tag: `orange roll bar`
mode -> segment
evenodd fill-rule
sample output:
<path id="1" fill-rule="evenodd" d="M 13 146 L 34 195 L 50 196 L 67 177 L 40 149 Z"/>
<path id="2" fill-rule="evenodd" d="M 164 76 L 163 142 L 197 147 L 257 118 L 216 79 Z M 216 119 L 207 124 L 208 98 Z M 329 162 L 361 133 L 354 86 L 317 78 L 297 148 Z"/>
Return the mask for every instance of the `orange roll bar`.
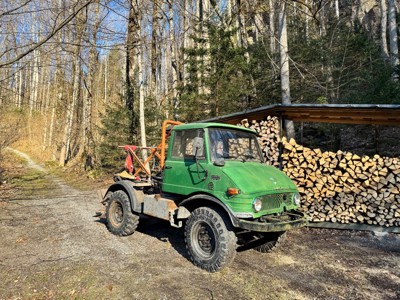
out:
<path id="1" fill-rule="evenodd" d="M 182 122 L 169 120 L 165 120 L 163 123 L 162 128 L 161 147 L 161 151 L 160 166 L 163 170 L 165 162 L 165 152 L 167 133 L 166 134 L 167 129 L 167 126 L 170 125 L 174 126 L 177 125 L 182 124 Z"/>

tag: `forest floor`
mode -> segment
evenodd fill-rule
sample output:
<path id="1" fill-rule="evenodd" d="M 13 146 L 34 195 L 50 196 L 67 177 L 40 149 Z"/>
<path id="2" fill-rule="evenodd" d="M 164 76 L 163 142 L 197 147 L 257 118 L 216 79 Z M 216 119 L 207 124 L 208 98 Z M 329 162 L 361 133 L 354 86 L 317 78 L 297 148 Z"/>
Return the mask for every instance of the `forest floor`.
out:
<path id="1" fill-rule="evenodd" d="M 250 250 L 239 252 L 231 265 L 219 272 L 211 274 L 195 267 L 188 259 L 185 248 L 182 230 L 172 228 L 166 222 L 150 219 L 141 219 L 138 231 L 128 237 L 116 237 L 108 232 L 103 222 L 93 216 L 101 207 L 95 191 L 99 186 L 106 187 L 107 183 L 100 183 L 88 178 L 79 178 L 70 173 L 52 172 L 39 166 L 26 157 L 22 160 L 8 152 L 3 164 L 3 177 L 0 187 L 0 299 L 400 299 L 400 235 L 390 234 L 379 237 L 367 232 L 343 231 L 304 228 L 289 233 L 286 242 L 273 253 L 263 254 Z"/>

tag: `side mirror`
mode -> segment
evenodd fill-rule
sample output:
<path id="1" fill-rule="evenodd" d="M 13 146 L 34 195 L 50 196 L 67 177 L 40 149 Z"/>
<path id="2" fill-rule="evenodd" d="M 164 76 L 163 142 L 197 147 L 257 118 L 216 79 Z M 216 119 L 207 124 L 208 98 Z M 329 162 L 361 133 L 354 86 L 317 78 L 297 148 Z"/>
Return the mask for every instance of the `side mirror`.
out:
<path id="1" fill-rule="evenodd" d="M 222 167 L 225 165 L 225 161 L 224 158 L 217 158 L 214 162 L 213 164 L 216 166 Z"/>
<path id="2" fill-rule="evenodd" d="M 204 139 L 200 137 L 195 137 L 193 143 L 193 153 L 192 153 L 194 157 L 203 157 L 204 155 Z"/>

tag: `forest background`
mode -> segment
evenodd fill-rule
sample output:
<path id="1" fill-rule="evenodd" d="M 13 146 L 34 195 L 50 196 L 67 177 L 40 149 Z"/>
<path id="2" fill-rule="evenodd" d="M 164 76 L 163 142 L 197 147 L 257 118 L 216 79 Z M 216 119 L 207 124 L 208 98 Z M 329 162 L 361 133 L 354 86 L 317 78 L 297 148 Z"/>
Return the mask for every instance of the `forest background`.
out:
<path id="1" fill-rule="evenodd" d="M 78 166 L 87 169 L 115 168 L 122 165 L 122 153 L 117 150 L 117 145 L 134 144 L 154 146 L 158 144 L 162 120 L 169 119 L 190 122 L 276 103 L 333 103 L 400 103 L 399 32 L 399 0 L 311 0 L 291 1 L 261 0 L 14 0 L 0 2 L 0 153 L 7 146 L 15 142 L 44 161 L 52 160 L 63 166 Z M 288 125 L 286 133 L 293 136 L 293 128 Z"/>

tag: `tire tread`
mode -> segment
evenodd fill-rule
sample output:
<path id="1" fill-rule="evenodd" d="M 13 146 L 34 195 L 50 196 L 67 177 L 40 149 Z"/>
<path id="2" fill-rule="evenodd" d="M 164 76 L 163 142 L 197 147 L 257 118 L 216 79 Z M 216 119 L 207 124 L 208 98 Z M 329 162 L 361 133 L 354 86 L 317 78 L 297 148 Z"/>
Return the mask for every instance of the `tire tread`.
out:
<path id="1" fill-rule="evenodd" d="M 230 221 L 224 212 L 217 208 L 201 207 L 194 210 L 186 223 L 185 232 L 185 240 L 186 246 L 190 259 L 196 266 L 209 272 L 215 272 L 227 266 L 231 262 L 232 262 L 236 254 L 237 239 Z M 207 221 L 212 222 L 219 235 L 219 239 L 217 249 L 220 252 L 209 262 L 204 262 L 197 257 L 195 252 L 193 249 L 190 233 L 190 229 L 193 222 L 198 220 Z"/>
<path id="2" fill-rule="evenodd" d="M 131 211 L 131 207 L 128 195 L 123 191 L 119 190 L 114 192 L 111 196 L 108 204 L 107 205 L 106 213 L 107 227 L 110 232 L 118 236 L 127 236 L 133 234 L 138 226 L 139 222 L 139 216 Z M 122 225 L 119 227 L 114 227 L 109 220 L 109 208 L 112 201 L 119 201 L 123 208 L 124 214 L 123 218 L 124 218 Z"/>

